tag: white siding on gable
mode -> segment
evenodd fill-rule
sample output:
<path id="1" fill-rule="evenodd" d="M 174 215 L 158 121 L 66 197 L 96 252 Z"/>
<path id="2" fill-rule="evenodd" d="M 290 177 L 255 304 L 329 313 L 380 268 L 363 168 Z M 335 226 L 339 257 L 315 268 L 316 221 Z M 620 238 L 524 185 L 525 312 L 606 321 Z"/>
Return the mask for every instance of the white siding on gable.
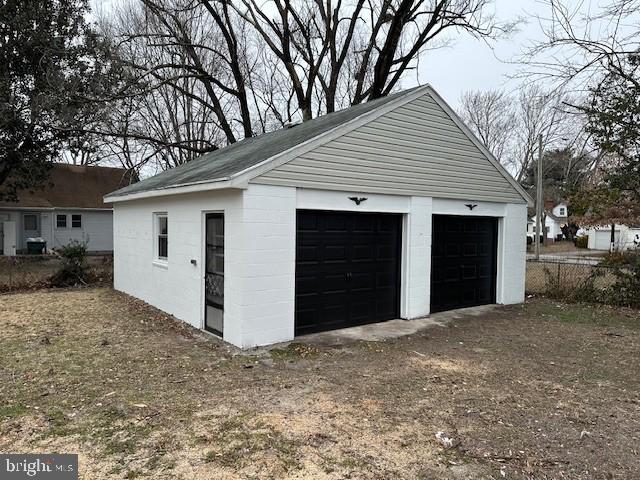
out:
<path id="1" fill-rule="evenodd" d="M 382 193 L 518 203 L 526 203 L 519 192 L 485 156 L 429 94 L 426 94 L 382 116 L 253 179 L 252 183 L 352 191 L 365 191 Z"/>

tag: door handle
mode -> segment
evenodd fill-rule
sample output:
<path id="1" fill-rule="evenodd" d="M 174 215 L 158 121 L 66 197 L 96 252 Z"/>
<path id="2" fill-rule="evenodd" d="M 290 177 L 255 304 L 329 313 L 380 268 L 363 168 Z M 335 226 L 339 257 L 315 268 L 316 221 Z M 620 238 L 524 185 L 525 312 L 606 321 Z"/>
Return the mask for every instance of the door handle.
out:
<path id="1" fill-rule="evenodd" d="M 352 277 L 352 273 L 351 272 L 347 272 L 346 275 L 346 280 L 350 281 Z"/>

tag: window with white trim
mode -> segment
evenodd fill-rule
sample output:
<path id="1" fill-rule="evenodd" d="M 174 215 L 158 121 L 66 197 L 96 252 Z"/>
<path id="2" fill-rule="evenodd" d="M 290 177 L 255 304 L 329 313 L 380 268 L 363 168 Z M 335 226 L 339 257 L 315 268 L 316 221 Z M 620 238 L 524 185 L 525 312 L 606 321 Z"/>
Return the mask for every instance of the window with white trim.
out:
<path id="1" fill-rule="evenodd" d="M 61 229 L 67 228 L 67 215 L 65 214 L 57 214 L 56 217 L 56 228 Z"/>
<path id="2" fill-rule="evenodd" d="M 72 228 L 82 228 L 82 216 L 79 214 L 74 214 L 72 215 L 71 216 L 71 224 Z"/>
<path id="3" fill-rule="evenodd" d="M 559 210 L 559 214 L 560 216 L 564 216 L 566 215 L 566 211 L 564 207 L 561 207 Z"/>
<path id="4" fill-rule="evenodd" d="M 155 216 L 155 250 L 156 254 L 155 256 L 157 260 L 166 261 L 168 258 L 168 217 L 166 213 L 157 213 Z"/>

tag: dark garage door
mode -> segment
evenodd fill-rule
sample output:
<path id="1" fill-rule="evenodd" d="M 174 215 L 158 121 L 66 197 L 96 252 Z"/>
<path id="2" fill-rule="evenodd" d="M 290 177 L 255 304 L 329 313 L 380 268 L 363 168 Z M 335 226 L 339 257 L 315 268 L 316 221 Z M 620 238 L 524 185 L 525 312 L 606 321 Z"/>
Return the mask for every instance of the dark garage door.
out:
<path id="1" fill-rule="evenodd" d="M 495 303 L 496 299 L 497 218 L 433 215 L 433 222 L 431 292 L 431 312 L 443 311 L 458 308 Z"/>
<path id="2" fill-rule="evenodd" d="M 296 281 L 295 330 L 296 335 L 382 321 L 399 317 L 401 222 L 401 215 L 391 214 L 312 211 L 299 210 L 297 216 Z"/>

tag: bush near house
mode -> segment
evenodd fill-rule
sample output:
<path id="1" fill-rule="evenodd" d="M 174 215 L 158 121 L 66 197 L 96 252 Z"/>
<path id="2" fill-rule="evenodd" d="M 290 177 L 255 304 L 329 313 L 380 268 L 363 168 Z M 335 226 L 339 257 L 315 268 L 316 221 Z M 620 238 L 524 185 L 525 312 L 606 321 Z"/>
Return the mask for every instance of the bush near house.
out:
<path id="1" fill-rule="evenodd" d="M 54 251 L 55 255 L 61 258 L 62 262 L 58 271 L 51 276 L 50 281 L 52 286 L 60 287 L 71 286 L 79 284 L 87 284 L 89 280 L 89 273 L 87 259 L 87 243 L 83 242 L 72 241 L 68 244 Z"/>
<path id="2" fill-rule="evenodd" d="M 585 249 L 588 248 L 588 236 L 584 235 L 575 238 L 575 245 L 577 248 L 581 248 Z"/>
<path id="3" fill-rule="evenodd" d="M 60 256 L 54 255 L 25 255 L 23 256 L 6 257 L 0 256 L 0 293 L 41 289 L 57 286 L 84 285 L 79 281 L 54 285 L 51 278 L 58 275 L 66 260 Z M 85 283 L 93 285 L 111 285 L 113 276 L 113 259 L 111 255 L 100 256 L 88 255 L 86 261 L 88 274 L 85 278 Z"/>

